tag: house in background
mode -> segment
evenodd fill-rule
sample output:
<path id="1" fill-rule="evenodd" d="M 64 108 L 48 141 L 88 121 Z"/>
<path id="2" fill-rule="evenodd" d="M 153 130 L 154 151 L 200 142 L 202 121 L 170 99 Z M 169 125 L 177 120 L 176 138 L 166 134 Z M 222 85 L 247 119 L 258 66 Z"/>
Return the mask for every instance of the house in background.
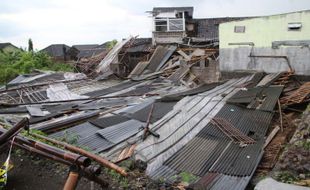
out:
<path id="1" fill-rule="evenodd" d="M 10 43 L 0 43 L 0 52 L 10 53 L 13 52 L 22 51 L 21 49 Z"/>
<path id="2" fill-rule="evenodd" d="M 153 45 L 164 44 L 178 44 L 189 45 L 191 44 L 208 45 L 215 42 L 218 42 L 218 28 L 220 23 L 236 20 L 246 19 L 250 17 L 237 17 L 215 18 L 207 18 L 197 19 L 193 18 L 194 7 L 154 7 L 151 12 L 153 21 L 152 40 Z M 218 43 L 214 44 L 218 46 Z"/>
<path id="3" fill-rule="evenodd" d="M 69 54 L 68 51 L 70 48 L 70 46 L 63 44 L 53 44 L 41 50 L 41 52 L 45 52 L 46 53 L 53 58 L 53 60 L 61 62 L 65 62 L 69 61 L 74 60 L 76 55 L 74 54 Z M 73 52 L 72 50 L 71 52 Z"/>
<path id="4" fill-rule="evenodd" d="M 152 14 L 153 24 L 152 37 L 154 46 L 156 44 L 179 43 L 183 43 L 183 38 L 186 37 L 187 31 L 191 31 L 191 28 L 186 28 L 186 24 L 191 18 L 192 20 L 193 12 L 193 7 L 154 7 L 152 11 L 150 13 Z"/>
<path id="5" fill-rule="evenodd" d="M 270 73 L 283 71 L 294 70 L 297 75 L 310 75 L 310 66 L 309 62 L 310 54 L 310 10 L 296 12 L 276 15 L 259 17 L 240 21 L 236 21 L 220 24 L 219 32 L 220 52 L 220 68 L 221 72 L 230 72 L 240 70 L 261 70 Z"/>

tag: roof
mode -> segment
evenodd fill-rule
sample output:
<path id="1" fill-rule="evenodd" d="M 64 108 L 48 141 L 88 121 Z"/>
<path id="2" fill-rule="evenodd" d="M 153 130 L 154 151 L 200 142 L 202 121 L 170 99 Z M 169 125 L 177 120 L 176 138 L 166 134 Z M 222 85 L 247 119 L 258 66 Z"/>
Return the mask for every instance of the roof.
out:
<path id="1" fill-rule="evenodd" d="M 95 48 L 100 45 L 98 44 L 82 44 L 78 45 L 75 45 L 71 46 L 73 47 L 79 50 L 79 51 L 83 50 L 87 50 Z"/>
<path id="2" fill-rule="evenodd" d="M 12 46 L 18 49 L 18 47 L 17 47 L 12 44 L 8 42 L 6 43 L 0 43 L 0 49 L 3 49 L 8 46 Z"/>
<path id="3" fill-rule="evenodd" d="M 53 57 L 65 56 L 64 55 L 64 49 L 66 53 L 70 48 L 68 45 L 64 44 L 53 44 L 41 50 L 42 51 L 46 52 L 49 55 Z"/>
<path id="4" fill-rule="evenodd" d="M 92 49 L 88 49 L 80 50 L 80 51 L 77 56 L 79 58 L 86 58 L 94 56 L 99 54 L 103 52 L 108 52 L 108 49 L 106 48 L 94 48 Z"/>
<path id="5" fill-rule="evenodd" d="M 310 9 L 306 10 L 304 10 L 289 12 L 276 14 L 266 15 L 259 16 L 247 17 L 242 17 L 245 19 L 239 20 L 232 20 L 228 22 L 236 22 L 244 20 L 253 19 L 253 20 L 257 18 L 265 18 L 276 17 L 281 18 L 283 16 L 291 14 L 295 14 L 300 13 L 300 14 L 304 13 L 308 13 L 308 14 L 310 13 Z"/>
<path id="6" fill-rule="evenodd" d="M 126 51 L 127 52 L 132 52 L 130 53 L 137 52 L 149 52 L 152 47 L 152 38 L 136 38 L 132 43 L 127 45 L 127 43 L 125 46 L 126 49 L 126 46 L 130 46 L 129 47 Z"/>
<path id="7" fill-rule="evenodd" d="M 193 7 L 154 7 L 153 9 L 153 13 L 157 13 L 170 12 L 175 12 L 173 11 L 182 12 L 187 12 L 189 16 L 191 16 L 192 18 L 194 9 Z"/>

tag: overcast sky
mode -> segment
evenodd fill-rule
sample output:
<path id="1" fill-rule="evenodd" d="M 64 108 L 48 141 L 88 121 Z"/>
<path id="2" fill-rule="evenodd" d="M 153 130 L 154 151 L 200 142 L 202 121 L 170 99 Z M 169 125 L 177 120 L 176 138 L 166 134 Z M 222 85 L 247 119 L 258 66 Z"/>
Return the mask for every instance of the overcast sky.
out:
<path id="1" fill-rule="evenodd" d="M 310 9 L 310 0 L 86 0 L 88 1 L 77 0 L 0 0 L 0 42 L 10 42 L 19 47 L 26 47 L 28 38 L 32 38 L 35 49 L 41 49 L 51 44 L 58 43 L 64 43 L 68 45 L 93 43 L 100 44 L 112 39 L 120 40 L 131 35 L 138 35 L 141 37 L 151 37 L 151 19 L 146 12 L 157 6 L 194 6 L 194 18 L 219 17 L 252 16 L 268 15 Z"/>

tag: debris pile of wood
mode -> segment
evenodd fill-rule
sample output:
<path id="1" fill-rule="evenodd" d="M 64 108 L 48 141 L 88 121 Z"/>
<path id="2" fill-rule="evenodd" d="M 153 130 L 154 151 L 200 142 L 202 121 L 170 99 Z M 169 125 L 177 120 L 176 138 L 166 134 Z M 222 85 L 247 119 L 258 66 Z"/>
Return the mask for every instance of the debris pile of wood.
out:
<path id="1" fill-rule="evenodd" d="M 158 77 L 162 77 L 167 79 L 171 81 L 176 84 L 180 84 L 184 85 L 188 87 L 195 87 L 201 85 L 199 84 L 217 82 L 219 78 L 218 64 L 217 57 L 219 52 L 215 49 L 185 48 L 178 48 L 175 46 L 170 46 L 166 47 L 162 46 L 157 46 L 154 52 L 148 61 L 144 61 L 139 63 L 127 77 L 135 81 L 149 79 Z"/>

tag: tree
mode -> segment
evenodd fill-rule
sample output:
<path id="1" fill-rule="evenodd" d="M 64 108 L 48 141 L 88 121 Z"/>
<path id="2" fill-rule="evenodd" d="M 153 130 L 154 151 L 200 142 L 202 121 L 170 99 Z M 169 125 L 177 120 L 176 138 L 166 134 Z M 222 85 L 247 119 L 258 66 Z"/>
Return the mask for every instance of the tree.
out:
<path id="1" fill-rule="evenodd" d="M 108 43 L 108 48 L 111 49 L 116 45 L 118 41 L 115 39 L 111 41 Z"/>
<path id="2" fill-rule="evenodd" d="M 29 52 L 33 52 L 33 43 L 31 39 L 32 38 L 29 38 L 28 43 L 28 50 Z"/>

